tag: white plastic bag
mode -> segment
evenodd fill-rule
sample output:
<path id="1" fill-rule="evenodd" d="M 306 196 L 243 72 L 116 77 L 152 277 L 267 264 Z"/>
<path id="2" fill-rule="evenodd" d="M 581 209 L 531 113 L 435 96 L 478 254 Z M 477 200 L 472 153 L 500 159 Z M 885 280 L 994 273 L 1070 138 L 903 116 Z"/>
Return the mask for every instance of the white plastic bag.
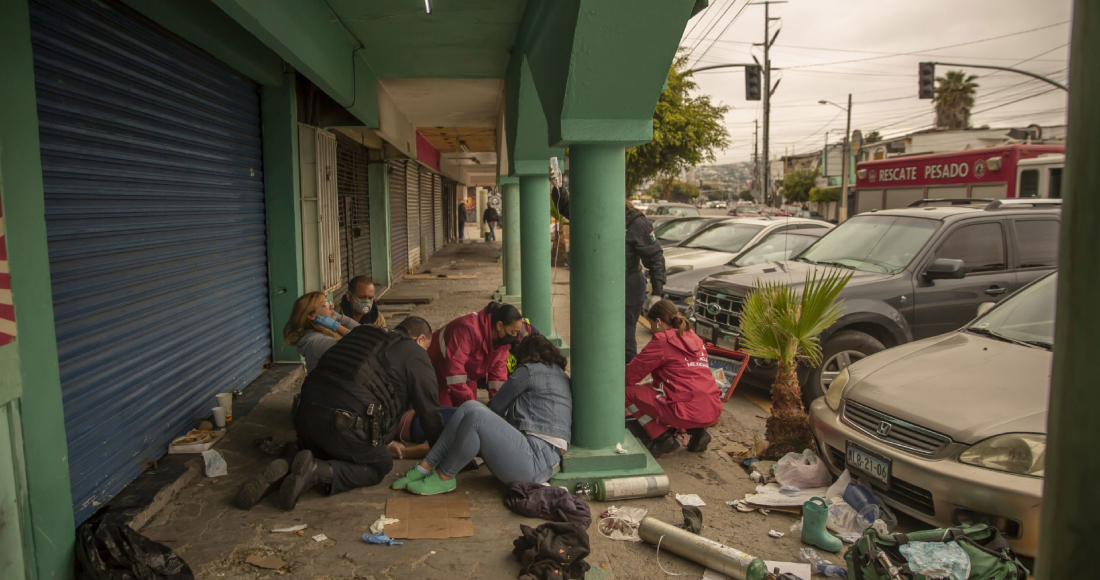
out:
<path id="1" fill-rule="evenodd" d="M 830 485 L 832 478 L 826 466 L 811 449 L 807 449 L 802 453 L 789 453 L 779 460 L 775 467 L 774 472 L 777 481 L 784 486 L 791 486 L 802 489 L 825 487 Z"/>
<path id="2" fill-rule="evenodd" d="M 227 475 L 227 465 L 225 460 L 219 451 L 211 449 L 201 453 L 205 463 L 205 477 L 214 478 Z"/>

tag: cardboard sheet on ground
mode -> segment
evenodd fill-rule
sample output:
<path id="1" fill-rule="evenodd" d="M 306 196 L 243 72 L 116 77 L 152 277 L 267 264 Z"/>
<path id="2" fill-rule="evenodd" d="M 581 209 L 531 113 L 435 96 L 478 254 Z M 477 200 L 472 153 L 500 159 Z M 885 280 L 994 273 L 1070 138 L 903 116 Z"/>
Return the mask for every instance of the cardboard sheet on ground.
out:
<path id="1" fill-rule="evenodd" d="M 386 517 L 398 519 L 397 523 L 385 525 L 385 533 L 390 537 L 396 539 L 443 539 L 473 536 L 470 504 L 467 499 L 455 497 L 417 497 L 415 498 L 392 498 L 387 501 Z"/>
<path id="2" fill-rule="evenodd" d="M 785 493 L 780 491 L 780 487 L 776 482 L 757 488 L 758 493 L 745 495 L 745 501 L 751 504 L 763 507 L 800 507 L 814 497 L 822 497 L 827 491 L 826 487 L 805 489 L 795 493 Z"/>

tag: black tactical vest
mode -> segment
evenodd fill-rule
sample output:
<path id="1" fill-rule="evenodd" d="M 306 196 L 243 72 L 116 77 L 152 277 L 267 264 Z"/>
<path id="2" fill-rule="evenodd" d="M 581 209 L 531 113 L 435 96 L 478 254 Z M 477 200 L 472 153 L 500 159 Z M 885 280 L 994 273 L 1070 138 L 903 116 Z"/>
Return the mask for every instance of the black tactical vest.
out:
<path id="1" fill-rule="evenodd" d="M 394 344 L 403 338 L 401 334 L 370 325 L 359 325 L 343 337 L 322 356 L 316 367 L 307 377 L 302 388 L 303 400 L 323 406 L 343 409 L 363 415 L 363 409 L 373 402 L 380 405 L 384 413 L 382 424 L 383 432 L 387 431 L 403 410 L 395 390 L 387 380 L 388 359 L 385 352 Z"/>

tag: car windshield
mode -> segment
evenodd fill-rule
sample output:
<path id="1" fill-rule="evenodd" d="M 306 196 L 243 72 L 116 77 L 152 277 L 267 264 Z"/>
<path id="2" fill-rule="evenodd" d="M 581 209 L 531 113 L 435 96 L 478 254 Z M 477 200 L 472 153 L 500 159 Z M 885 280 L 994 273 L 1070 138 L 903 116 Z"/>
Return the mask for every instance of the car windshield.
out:
<path id="1" fill-rule="evenodd" d="M 703 230 L 683 243 L 681 247 L 701 249 L 731 253 L 738 253 L 763 227 L 759 225 L 724 223 L 719 223 Z"/>
<path id="2" fill-rule="evenodd" d="M 885 216 L 857 216 L 839 226 L 799 256 L 798 261 L 839 266 L 855 270 L 893 274 L 900 272 L 913 260 L 940 225 L 939 221 L 918 218 Z"/>
<path id="3" fill-rule="evenodd" d="M 1019 292 L 976 320 L 967 327 L 968 331 L 992 336 L 999 339 L 1025 343 L 1042 348 L 1052 349 L 1054 341 L 1055 313 L 1057 274 L 1051 274 Z"/>
<path id="4" fill-rule="evenodd" d="M 770 236 L 738 256 L 730 265 L 741 267 L 770 262 L 787 260 L 791 256 L 798 255 L 819 238 L 811 236 L 783 233 Z"/>
<path id="5" fill-rule="evenodd" d="M 659 213 L 660 215 L 679 216 L 694 216 L 701 215 L 697 208 L 691 207 L 684 207 L 674 206 L 672 207 L 661 207 Z"/>
<path id="6" fill-rule="evenodd" d="M 754 208 L 739 207 L 734 210 L 739 215 L 758 215 L 761 213 Z"/>
<path id="7" fill-rule="evenodd" d="M 705 219 L 683 219 L 681 220 L 671 220 L 659 225 L 655 229 L 655 233 L 659 239 L 677 242 L 681 242 L 697 232 L 708 223 Z"/>

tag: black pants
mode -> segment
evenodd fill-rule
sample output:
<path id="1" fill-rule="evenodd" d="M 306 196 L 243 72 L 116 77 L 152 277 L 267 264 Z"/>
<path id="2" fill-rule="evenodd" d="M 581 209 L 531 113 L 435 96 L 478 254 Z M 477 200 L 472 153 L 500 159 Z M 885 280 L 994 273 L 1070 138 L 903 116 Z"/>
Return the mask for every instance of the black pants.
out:
<path id="1" fill-rule="evenodd" d="M 295 423 L 300 448 L 309 450 L 319 459 L 328 461 L 333 468 L 332 495 L 360 487 L 372 486 L 381 482 L 392 471 L 393 461 L 384 441 L 372 446 L 370 440 L 360 431 L 350 428 L 339 434 L 333 426 L 333 412 L 303 403 L 298 412 Z"/>
<path id="2" fill-rule="evenodd" d="M 625 354 L 627 364 L 637 355 L 637 345 L 635 336 L 638 320 L 641 315 L 646 297 L 646 279 L 644 273 L 640 270 L 633 273 L 627 274 L 625 282 L 626 296 L 626 343 Z"/>

